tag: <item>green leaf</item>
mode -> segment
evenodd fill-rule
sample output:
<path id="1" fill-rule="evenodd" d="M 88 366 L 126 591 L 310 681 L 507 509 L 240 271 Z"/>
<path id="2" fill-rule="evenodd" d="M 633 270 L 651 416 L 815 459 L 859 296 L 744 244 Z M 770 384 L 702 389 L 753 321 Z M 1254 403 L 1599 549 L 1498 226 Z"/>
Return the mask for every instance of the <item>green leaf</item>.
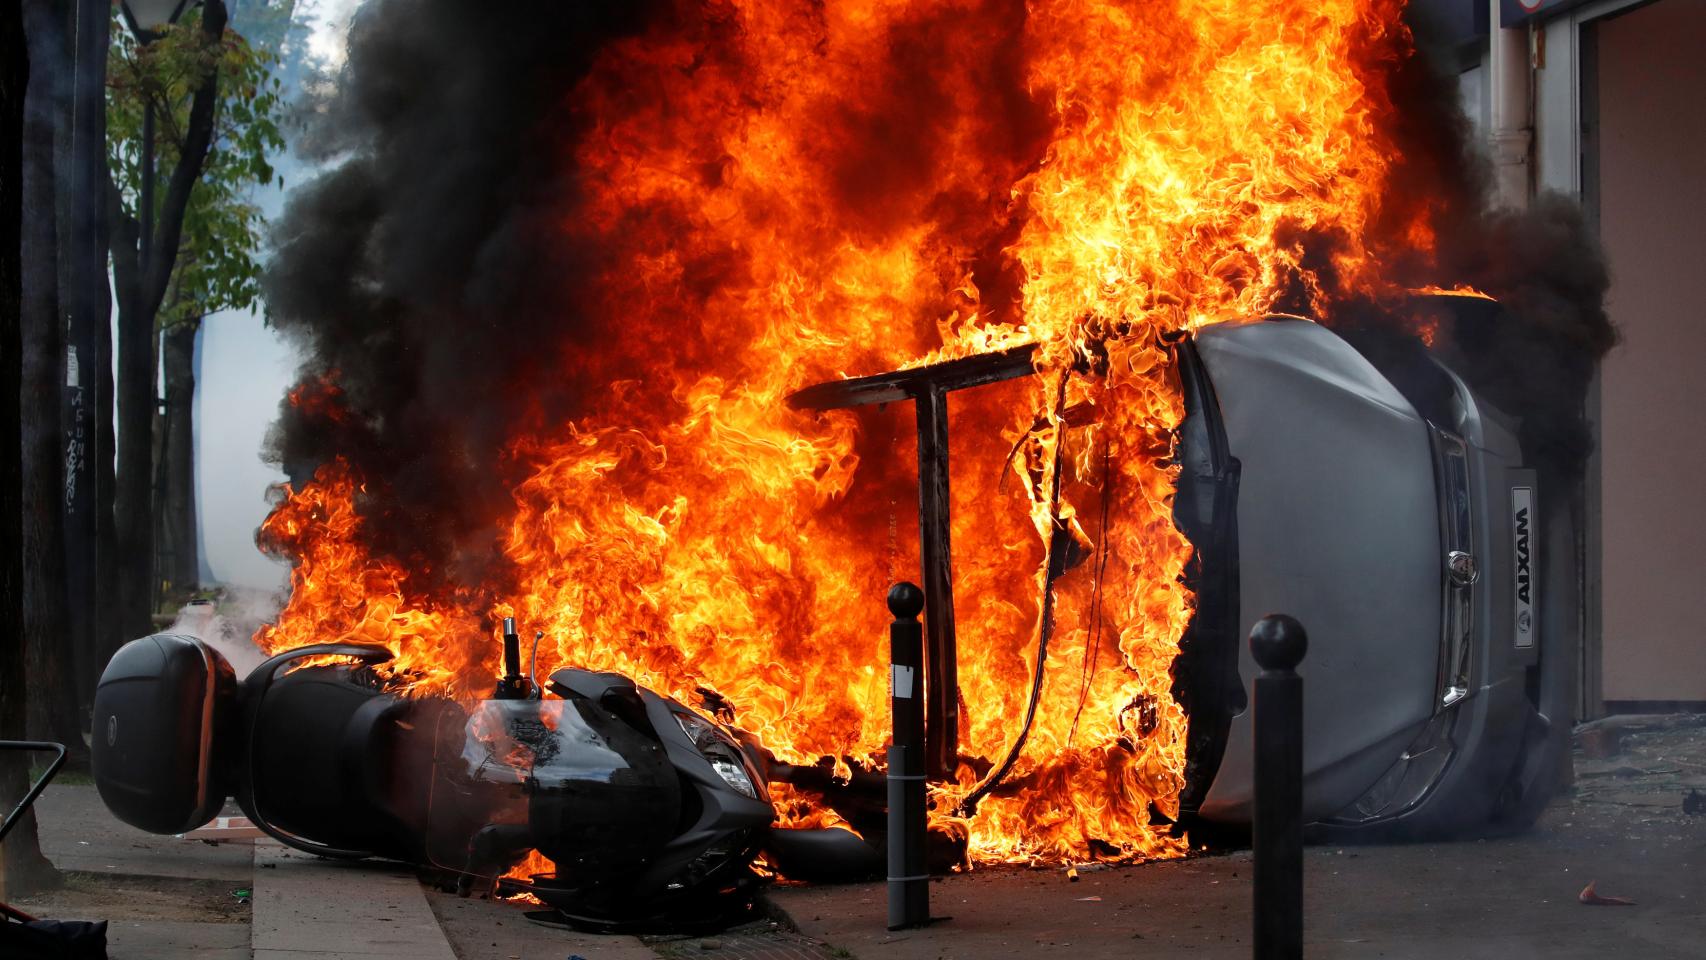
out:
<path id="1" fill-rule="evenodd" d="M 165 178 L 178 162 L 194 92 L 212 70 L 218 81 L 214 144 L 204 161 L 201 179 L 190 194 L 166 304 L 155 322 L 167 325 L 223 309 L 253 307 L 259 298 L 265 222 L 251 199 L 256 188 L 284 181 L 270 161 L 284 146 L 281 48 L 293 43 L 305 50 L 306 27 L 293 19 L 295 0 L 251 0 L 244 5 L 242 22 L 252 35 L 248 40 L 229 30 L 219 44 L 205 42 L 196 11 L 166 29 L 146 48 L 139 47 L 123 25 L 115 21 L 109 53 L 107 87 L 108 165 L 127 214 L 136 218 L 141 190 L 141 133 L 147 111 L 155 110 L 155 176 Z M 164 191 L 155 189 L 158 203 Z"/>

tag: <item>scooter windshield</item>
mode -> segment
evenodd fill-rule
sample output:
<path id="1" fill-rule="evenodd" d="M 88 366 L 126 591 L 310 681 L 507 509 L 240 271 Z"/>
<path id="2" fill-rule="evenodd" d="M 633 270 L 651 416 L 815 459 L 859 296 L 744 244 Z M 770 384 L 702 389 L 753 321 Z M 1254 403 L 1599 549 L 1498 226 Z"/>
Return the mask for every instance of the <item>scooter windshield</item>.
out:
<path id="1" fill-rule="evenodd" d="M 525 887 L 534 878 L 585 874 L 592 881 L 640 869 L 649 851 L 667 841 L 680 816 L 680 786 L 658 742 L 592 703 L 554 700 L 479 700 L 442 715 L 437 733 L 428 817 L 427 856 L 436 866 L 481 878 L 509 877 Z"/>

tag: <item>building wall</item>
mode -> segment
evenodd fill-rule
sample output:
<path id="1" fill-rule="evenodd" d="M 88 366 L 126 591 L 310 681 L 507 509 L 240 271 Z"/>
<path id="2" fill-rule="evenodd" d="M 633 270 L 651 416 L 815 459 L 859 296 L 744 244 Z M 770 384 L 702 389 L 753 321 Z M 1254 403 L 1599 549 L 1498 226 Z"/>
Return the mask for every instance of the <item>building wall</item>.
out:
<path id="1" fill-rule="evenodd" d="M 1551 20 L 1541 26 L 1541 64 L 1534 72 L 1534 87 L 1536 122 L 1534 145 L 1535 178 L 1538 188 L 1579 195 L 1581 187 L 1580 88 L 1581 81 L 1580 28 L 1576 19 L 1567 16 Z"/>
<path id="2" fill-rule="evenodd" d="M 1609 308 L 1624 340 L 1603 363 L 1599 393 L 1602 695 L 1606 701 L 1706 701 L 1706 640 L 1699 611 L 1706 580 L 1706 510 L 1700 503 L 1706 483 L 1706 304 L 1698 289 L 1706 272 L 1706 123 L 1701 120 L 1701 96 L 1706 90 L 1706 4 L 1695 0 L 1663 0 L 1598 22 L 1592 98 L 1599 229 L 1614 273 Z M 1555 162 L 1552 175 L 1568 155 L 1554 149 Z"/>

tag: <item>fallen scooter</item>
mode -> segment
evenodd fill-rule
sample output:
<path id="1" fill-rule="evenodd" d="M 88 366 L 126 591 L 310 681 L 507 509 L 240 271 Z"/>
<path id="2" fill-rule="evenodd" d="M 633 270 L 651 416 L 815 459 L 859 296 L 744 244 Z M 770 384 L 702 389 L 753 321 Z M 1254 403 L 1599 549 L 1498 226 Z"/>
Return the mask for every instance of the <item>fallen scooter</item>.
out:
<path id="1" fill-rule="evenodd" d="M 541 685 L 520 671 L 519 640 L 506 620 L 504 670 L 491 699 L 467 702 L 409 695 L 374 668 L 392 656 L 382 647 L 319 644 L 280 653 L 239 678 L 218 650 L 194 637 L 158 633 L 129 643 L 114 655 L 96 688 L 92 769 L 102 799 L 119 820 L 155 833 L 178 835 L 209 822 L 232 797 L 257 828 L 286 845 L 324 857 L 394 859 L 429 866 L 458 878 L 465 891 L 480 882 L 531 893 L 574 926 L 600 930 L 713 926 L 743 917 L 760 880 L 753 861 L 768 848 L 774 861 L 815 864 L 829 875 L 852 876 L 881 872 L 882 855 L 851 831 L 777 828 L 766 785 L 769 759 L 720 723 L 614 673 L 559 669 Z M 517 876 L 537 850 L 555 869 Z"/>

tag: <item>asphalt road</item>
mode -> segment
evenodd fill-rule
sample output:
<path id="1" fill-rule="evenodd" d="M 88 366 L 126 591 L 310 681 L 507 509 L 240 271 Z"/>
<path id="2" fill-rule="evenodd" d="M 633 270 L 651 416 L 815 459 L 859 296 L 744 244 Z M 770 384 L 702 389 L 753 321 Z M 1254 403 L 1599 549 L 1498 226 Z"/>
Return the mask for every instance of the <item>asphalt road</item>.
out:
<path id="1" fill-rule="evenodd" d="M 1513 837 L 1426 844 L 1309 848 L 1305 860 L 1305 950 L 1310 958 L 1435 958 L 1645 960 L 1706 957 L 1706 815 L 1689 815 L 1681 808 L 1688 789 L 1706 790 L 1706 716 L 1672 721 L 1630 720 L 1616 750 L 1604 758 L 1578 756 L 1577 784 L 1548 810 L 1534 829 Z M 886 895 L 882 884 L 774 889 L 770 897 L 808 935 L 865 958 L 940 960 L 1047 956 L 1249 958 L 1250 854 L 1243 852 L 1086 872 L 1074 883 L 1058 869 L 991 868 L 946 878 L 932 885 L 932 912 L 953 918 L 922 930 L 890 934 L 885 928 Z M 1584 906 L 1577 897 L 1591 880 L 1600 894 L 1634 899 L 1631 906 Z"/>

